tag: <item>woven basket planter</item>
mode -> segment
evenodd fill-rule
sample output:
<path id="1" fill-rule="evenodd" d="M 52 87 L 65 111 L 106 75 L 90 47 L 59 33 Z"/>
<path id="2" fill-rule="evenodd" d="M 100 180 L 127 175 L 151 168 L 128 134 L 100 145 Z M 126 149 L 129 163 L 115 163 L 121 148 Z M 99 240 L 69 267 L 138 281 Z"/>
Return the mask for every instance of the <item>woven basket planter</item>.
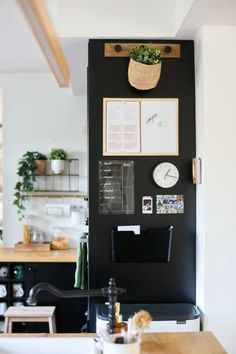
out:
<path id="1" fill-rule="evenodd" d="M 37 175 L 45 175 L 46 173 L 46 160 L 36 160 L 35 163 L 36 161 L 37 171 Z"/>
<path id="2" fill-rule="evenodd" d="M 160 78 L 161 70 L 161 63 L 150 65 L 144 64 L 137 62 L 132 59 L 130 59 L 128 70 L 128 79 L 130 84 L 137 89 L 142 90 L 148 90 L 156 87 L 157 84 Z"/>

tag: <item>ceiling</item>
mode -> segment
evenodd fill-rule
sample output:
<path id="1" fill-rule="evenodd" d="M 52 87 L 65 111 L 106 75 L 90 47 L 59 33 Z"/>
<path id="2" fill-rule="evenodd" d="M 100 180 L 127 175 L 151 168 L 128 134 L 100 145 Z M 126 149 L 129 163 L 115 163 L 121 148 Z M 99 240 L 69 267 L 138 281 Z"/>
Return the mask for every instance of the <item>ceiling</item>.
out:
<path id="1" fill-rule="evenodd" d="M 121 38 L 144 37 L 149 38 L 154 36 L 167 37 L 172 35 L 174 27 L 175 0 L 148 0 L 150 1 L 124 0 L 115 1 L 107 0 L 99 0 L 99 5 L 95 7 L 94 0 L 58 0 L 58 17 L 57 28 L 59 35 L 65 37 L 94 38 L 99 37 L 114 38 Z"/>
<path id="2" fill-rule="evenodd" d="M 50 70 L 35 39 L 20 10 L 16 1 L 14 0 L 0 0 L 0 72 L 8 73 L 9 72 L 50 72 Z"/>
<path id="3" fill-rule="evenodd" d="M 236 25 L 236 0 L 151 0 L 144 2 L 133 0 L 122 0 L 115 2 L 108 0 L 99 0 L 99 6 L 94 7 L 94 0 L 46 0 L 52 18 L 70 68 L 72 79 L 72 87 L 75 94 L 86 94 L 87 42 L 87 38 L 101 38 L 112 37 L 119 38 L 192 38 L 202 25 Z M 50 72 L 49 67 L 18 5 L 16 0 L 0 0 L 0 73 L 36 73 Z"/>
<path id="4" fill-rule="evenodd" d="M 193 39 L 195 35 L 199 28 L 205 25 L 224 26 L 236 26 L 236 0 L 195 0 L 186 17 L 180 26 L 176 33 L 176 38 L 181 38 L 183 39 L 188 38 Z"/>

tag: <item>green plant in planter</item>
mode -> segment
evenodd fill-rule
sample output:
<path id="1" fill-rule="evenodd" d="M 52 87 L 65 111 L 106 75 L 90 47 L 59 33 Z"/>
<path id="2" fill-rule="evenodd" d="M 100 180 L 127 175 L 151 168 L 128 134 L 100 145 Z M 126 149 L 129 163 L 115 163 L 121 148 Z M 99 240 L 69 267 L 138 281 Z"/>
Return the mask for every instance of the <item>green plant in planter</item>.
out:
<path id="1" fill-rule="evenodd" d="M 162 56 L 160 50 L 154 47 L 150 44 L 146 45 L 143 45 L 131 48 L 130 53 L 130 58 L 128 70 L 128 78 L 130 85 L 137 89 L 142 90 L 147 90 L 152 89 L 156 87 L 161 75 Z"/>
<path id="2" fill-rule="evenodd" d="M 33 152 L 27 151 L 21 158 L 18 163 L 17 175 L 19 176 L 19 180 L 15 186 L 15 191 L 14 195 L 15 199 L 13 203 L 17 208 L 17 212 L 19 216 L 19 220 L 22 220 L 24 216 L 24 212 L 26 208 L 24 204 L 32 198 L 32 194 L 35 190 L 34 183 L 37 179 L 37 167 L 36 160 L 46 160 L 47 158 L 46 156 L 38 152 L 34 151 Z"/>
<path id="3" fill-rule="evenodd" d="M 135 61 L 140 63 L 149 65 L 158 64 L 161 62 L 162 58 L 162 56 L 160 50 L 156 48 L 152 47 L 151 43 L 147 45 L 144 45 L 132 48 L 131 47 L 130 54 L 130 58 L 131 58 Z"/>
<path id="4" fill-rule="evenodd" d="M 63 161 L 67 159 L 67 153 L 62 149 L 52 149 L 48 157 L 51 161 L 51 167 L 52 171 L 56 174 L 59 174 L 63 172 L 65 167 L 65 161 Z"/>
<path id="5" fill-rule="evenodd" d="M 67 157 L 67 153 L 62 149 L 52 149 L 49 155 L 48 154 L 48 159 L 51 160 L 65 160 Z"/>

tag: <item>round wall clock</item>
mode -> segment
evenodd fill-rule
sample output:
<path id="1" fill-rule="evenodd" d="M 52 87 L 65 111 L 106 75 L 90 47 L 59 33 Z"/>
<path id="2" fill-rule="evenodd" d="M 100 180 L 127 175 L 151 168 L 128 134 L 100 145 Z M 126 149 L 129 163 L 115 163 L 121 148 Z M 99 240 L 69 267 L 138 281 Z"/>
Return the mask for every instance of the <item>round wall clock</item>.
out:
<path id="1" fill-rule="evenodd" d="M 155 168 L 153 172 L 153 178 L 156 184 L 160 187 L 165 188 L 169 188 L 174 186 L 177 182 L 179 178 L 179 172 L 177 168 L 174 164 L 168 162 L 165 162 L 158 164 Z"/>

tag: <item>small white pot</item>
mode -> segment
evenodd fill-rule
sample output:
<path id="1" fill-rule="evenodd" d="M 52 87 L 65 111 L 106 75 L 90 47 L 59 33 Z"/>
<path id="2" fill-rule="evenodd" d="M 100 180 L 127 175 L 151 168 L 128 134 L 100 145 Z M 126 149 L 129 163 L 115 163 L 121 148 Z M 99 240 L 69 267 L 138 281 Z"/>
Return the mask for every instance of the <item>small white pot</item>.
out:
<path id="1" fill-rule="evenodd" d="M 52 171 L 56 174 L 61 174 L 59 173 L 63 172 L 65 165 L 65 160 L 51 160 L 51 167 Z"/>
<path id="2" fill-rule="evenodd" d="M 117 344 L 109 342 L 106 342 L 104 339 L 103 344 L 103 354 L 140 354 L 140 341 L 134 342 L 135 343 L 121 344 Z"/>

